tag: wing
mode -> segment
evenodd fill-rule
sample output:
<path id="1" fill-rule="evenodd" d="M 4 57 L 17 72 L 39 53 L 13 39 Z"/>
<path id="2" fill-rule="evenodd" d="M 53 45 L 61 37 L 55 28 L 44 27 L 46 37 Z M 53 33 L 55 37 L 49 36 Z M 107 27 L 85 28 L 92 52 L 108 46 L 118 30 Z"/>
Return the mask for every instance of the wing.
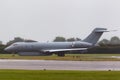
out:
<path id="1" fill-rule="evenodd" d="M 74 48 L 70 49 L 54 49 L 46 50 L 42 50 L 42 52 L 61 52 L 74 51 L 83 51 L 88 49 L 86 48 Z"/>

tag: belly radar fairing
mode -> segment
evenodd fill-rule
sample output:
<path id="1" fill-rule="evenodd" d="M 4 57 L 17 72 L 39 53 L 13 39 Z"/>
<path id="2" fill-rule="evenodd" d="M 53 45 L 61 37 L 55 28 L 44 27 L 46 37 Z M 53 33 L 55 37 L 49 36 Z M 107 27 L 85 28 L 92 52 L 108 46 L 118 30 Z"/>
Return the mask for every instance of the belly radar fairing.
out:
<path id="1" fill-rule="evenodd" d="M 95 28 L 88 37 L 81 41 L 69 42 L 51 42 L 47 43 L 33 42 L 20 42 L 14 43 L 6 48 L 5 49 L 6 51 L 11 52 L 16 52 L 20 55 L 32 55 L 30 56 L 34 55 L 33 56 L 37 55 L 44 56 L 55 54 L 57 54 L 59 56 L 65 56 L 66 51 L 67 52 L 74 51 L 84 51 L 88 49 L 89 48 L 93 47 L 97 42 L 103 33 L 104 32 L 108 32 L 106 28 Z"/>

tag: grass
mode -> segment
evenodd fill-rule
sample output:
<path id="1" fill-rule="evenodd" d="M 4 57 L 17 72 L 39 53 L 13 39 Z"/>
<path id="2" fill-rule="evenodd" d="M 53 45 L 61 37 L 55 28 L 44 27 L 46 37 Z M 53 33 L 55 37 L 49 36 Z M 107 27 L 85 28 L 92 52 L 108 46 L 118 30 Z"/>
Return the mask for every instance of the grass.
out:
<path id="1" fill-rule="evenodd" d="M 39 71 L 35 70 L 0 70 L 0 80 L 120 80 L 120 71 L 48 71 L 50 70 L 46 71 L 38 70 Z"/>
<path id="2" fill-rule="evenodd" d="M 14 56 L 11 54 L 0 54 L 0 59 L 20 59 L 35 60 L 68 60 L 69 62 L 69 60 L 73 61 L 71 60 L 76 61 L 120 61 L 120 58 L 113 58 L 110 56 L 120 56 L 120 54 L 66 54 L 66 56 L 64 57 L 59 57 L 55 55 L 49 56 L 20 56 L 16 54 Z"/>

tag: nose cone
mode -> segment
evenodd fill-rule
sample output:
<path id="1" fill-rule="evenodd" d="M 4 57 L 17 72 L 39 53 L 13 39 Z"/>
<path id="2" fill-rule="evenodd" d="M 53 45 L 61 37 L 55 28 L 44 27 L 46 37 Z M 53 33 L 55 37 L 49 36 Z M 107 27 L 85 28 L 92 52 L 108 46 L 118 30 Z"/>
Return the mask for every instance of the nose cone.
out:
<path id="1" fill-rule="evenodd" d="M 4 49 L 5 51 L 10 52 L 11 51 L 10 47 L 8 47 Z"/>

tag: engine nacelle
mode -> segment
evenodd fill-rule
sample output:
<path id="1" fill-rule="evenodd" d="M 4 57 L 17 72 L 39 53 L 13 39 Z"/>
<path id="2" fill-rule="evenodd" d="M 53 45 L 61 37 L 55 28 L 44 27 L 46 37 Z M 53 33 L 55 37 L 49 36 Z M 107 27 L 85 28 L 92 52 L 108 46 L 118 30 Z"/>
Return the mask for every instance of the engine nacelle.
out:
<path id="1" fill-rule="evenodd" d="M 83 42 L 73 42 L 72 47 L 76 48 L 87 47 L 91 47 L 93 45 L 91 43 Z"/>

